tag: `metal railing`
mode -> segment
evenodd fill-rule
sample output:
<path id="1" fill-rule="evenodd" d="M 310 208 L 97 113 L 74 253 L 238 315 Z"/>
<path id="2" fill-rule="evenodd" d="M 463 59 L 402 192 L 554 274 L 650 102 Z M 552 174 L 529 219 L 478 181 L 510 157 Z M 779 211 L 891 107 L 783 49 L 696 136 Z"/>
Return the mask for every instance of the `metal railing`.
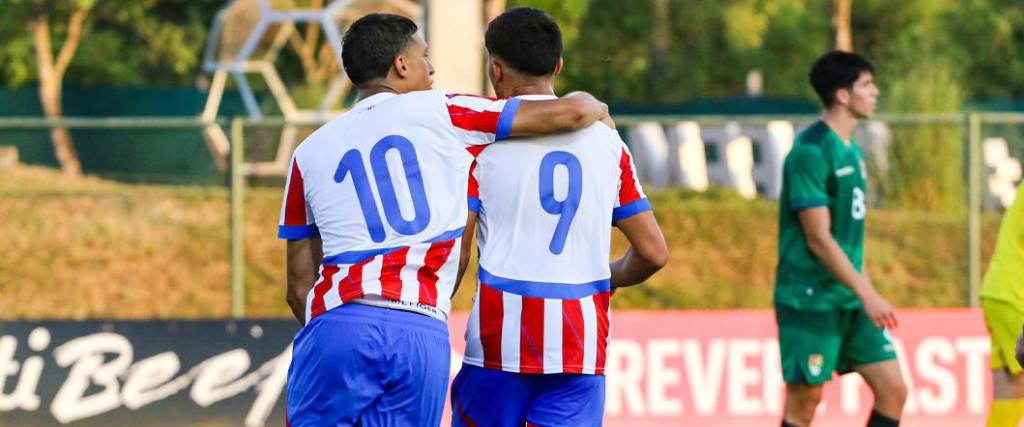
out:
<path id="1" fill-rule="evenodd" d="M 0 130 L 50 129 L 57 126 L 72 129 L 150 129 L 159 128 L 200 129 L 213 124 L 230 127 L 230 238 L 231 316 L 242 317 L 245 312 L 245 277 L 243 229 L 246 178 L 244 153 L 245 141 L 244 130 L 248 127 L 271 127 L 288 125 L 305 126 L 319 126 L 324 121 L 287 121 L 281 118 L 238 118 L 207 121 L 195 118 L 131 117 L 105 118 L 89 118 L 71 117 L 54 120 L 42 118 L 9 117 L 0 119 Z M 949 113 L 943 114 L 878 115 L 874 119 L 892 124 L 931 125 L 954 125 L 961 128 L 966 145 L 967 187 L 967 248 L 968 260 L 966 304 L 973 307 L 978 305 L 981 280 L 981 239 L 982 161 L 981 145 L 983 124 L 1024 124 L 1024 113 Z M 762 123 L 773 120 L 788 120 L 796 122 L 811 122 L 819 117 L 811 115 L 766 115 L 726 116 L 636 115 L 615 117 L 617 125 L 628 126 L 643 122 L 675 123 L 681 121 L 695 121 L 703 125 L 711 125 L 729 123 Z"/>

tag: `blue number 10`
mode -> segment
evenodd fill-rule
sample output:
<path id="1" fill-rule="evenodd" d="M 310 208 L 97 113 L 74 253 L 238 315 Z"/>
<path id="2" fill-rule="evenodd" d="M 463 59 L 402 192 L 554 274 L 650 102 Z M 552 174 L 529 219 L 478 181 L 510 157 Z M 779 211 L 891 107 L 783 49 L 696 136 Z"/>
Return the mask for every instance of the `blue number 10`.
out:
<path id="1" fill-rule="evenodd" d="M 541 162 L 539 173 L 539 192 L 541 205 L 546 212 L 560 217 L 549 246 L 550 253 L 561 254 L 564 249 L 569 230 L 579 206 L 582 192 L 582 168 L 578 159 L 570 153 L 562 151 L 556 151 L 545 155 Z M 560 165 L 564 166 L 568 173 L 568 189 L 565 199 L 560 201 L 555 199 L 554 192 L 554 169 Z"/>
<path id="2" fill-rule="evenodd" d="M 431 217 L 417 156 L 413 145 L 408 139 L 394 134 L 378 141 L 371 150 L 369 158 L 383 209 L 388 222 L 395 231 L 404 235 L 413 235 L 423 231 L 429 223 Z M 334 175 L 334 181 L 341 184 L 350 174 L 355 189 L 359 204 L 367 225 L 369 235 L 374 242 L 382 242 L 386 236 L 381 216 L 370 186 L 370 181 L 360 151 L 353 149 L 344 154 Z M 402 163 L 414 209 L 414 214 L 412 220 L 406 220 L 401 214 L 390 171 L 385 156 L 392 149 L 397 150 Z"/>

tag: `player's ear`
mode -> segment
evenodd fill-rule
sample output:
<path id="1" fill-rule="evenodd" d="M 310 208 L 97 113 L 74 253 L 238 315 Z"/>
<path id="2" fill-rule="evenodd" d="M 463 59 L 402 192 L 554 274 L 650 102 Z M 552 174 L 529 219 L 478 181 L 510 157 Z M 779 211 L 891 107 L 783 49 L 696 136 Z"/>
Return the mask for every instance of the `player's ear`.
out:
<path id="1" fill-rule="evenodd" d="M 836 103 L 843 105 L 850 105 L 850 100 L 852 89 L 853 88 L 845 87 L 836 91 Z"/>
<path id="2" fill-rule="evenodd" d="M 835 92 L 834 97 L 835 104 L 842 105 L 848 105 L 851 97 L 851 92 L 849 88 L 840 88 Z"/>
<path id="3" fill-rule="evenodd" d="M 409 73 L 409 69 L 406 64 L 406 59 L 403 54 L 398 54 L 395 58 L 393 62 L 393 67 L 398 77 L 403 79 L 406 78 Z"/>
<path id="4" fill-rule="evenodd" d="M 492 84 L 496 86 L 500 84 L 503 80 L 504 75 L 504 71 L 500 62 L 496 61 L 493 57 L 489 57 L 488 62 L 488 73 L 491 80 Z"/>
<path id="5" fill-rule="evenodd" d="M 560 73 L 562 71 L 564 63 L 562 57 L 559 57 L 556 63 L 555 68 L 552 75 L 553 77 L 557 77 Z"/>

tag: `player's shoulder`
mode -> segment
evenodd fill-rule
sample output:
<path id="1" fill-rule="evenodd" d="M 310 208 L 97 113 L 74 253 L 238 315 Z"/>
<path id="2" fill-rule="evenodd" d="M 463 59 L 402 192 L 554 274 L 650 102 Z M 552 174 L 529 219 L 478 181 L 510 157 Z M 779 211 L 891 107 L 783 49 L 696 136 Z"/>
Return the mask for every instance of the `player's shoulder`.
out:
<path id="1" fill-rule="evenodd" d="M 628 152 L 628 147 L 617 130 L 612 128 L 601 122 L 596 122 L 590 126 L 579 131 L 583 139 L 589 141 L 593 144 L 598 144 L 609 152 L 617 159 L 621 158 L 623 151 Z"/>
<path id="2" fill-rule="evenodd" d="M 293 157 L 300 160 L 305 157 L 318 157 L 325 146 L 335 145 L 339 140 L 344 140 L 344 135 L 350 134 L 354 128 L 366 126 L 369 120 L 361 115 L 369 112 L 364 110 L 350 110 L 332 118 L 312 132 L 298 144 L 293 153 Z M 390 101 L 386 100 L 374 106 L 375 108 Z"/>
<path id="3" fill-rule="evenodd" d="M 794 140 L 794 144 L 785 159 L 785 163 L 790 164 L 797 164 L 802 165 L 827 163 L 828 156 L 823 149 L 821 144 L 803 142 Z"/>
<path id="4" fill-rule="evenodd" d="M 831 131 L 825 123 L 818 121 L 800 132 L 794 139 L 790 154 L 791 157 L 819 157 L 823 156 L 828 146 Z"/>
<path id="5" fill-rule="evenodd" d="M 470 94 L 458 93 L 444 93 L 445 102 L 449 109 L 454 108 L 462 108 L 470 110 L 479 111 L 489 110 L 493 109 L 499 100 L 498 98 Z"/>
<path id="6" fill-rule="evenodd" d="M 823 148 L 822 144 L 811 143 L 799 141 L 794 141 L 794 144 L 784 161 L 784 167 L 788 170 L 810 170 L 817 171 L 826 170 L 831 167 L 831 157 Z"/>
<path id="7" fill-rule="evenodd" d="M 451 101 L 459 101 L 461 100 L 466 101 L 489 102 L 493 102 L 499 100 L 497 98 L 474 94 L 458 93 L 444 93 L 446 98 Z"/>
<path id="8" fill-rule="evenodd" d="M 809 126 L 798 133 L 794 139 L 794 147 L 805 145 L 818 147 L 819 149 L 824 147 L 829 140 L 831 135 L 831 131 L 827 124 L 819 120 Z"/>
<path id="9" fill-rule="evenodd" d="M 618 131 L 610 127 L 602 122 L 598 121 L 585 128 L 578 131 L 579 132 L 584 133 L 590 136 L 596 137 L 611 143 L 621 144 L 622 141 Z"/>
<path id="10" fill-rule="evenodd" d="M 597 122 L 587 127 L 570 132 L 550 135 L 550 137 L 563 138 L 578 143 L 585 143 L 590 146 L 597 145 L 613 148 L 619 148 L 624 144 L 620 136 L 617 131 L 600 122 Z"/>
<path id="11" fill-rule="evenodd" d="M 606 154 L 618 161 L 626 145 L 617 132 L 601 122 L 597 122 L 587 127 L 570 132 L 533 137 L 528 141 L 534 145 L 544 149 L 565 148 L 571 151 L 587 152 L 592 154 L 599 153 Z M 514 144 L 507 145 L 514 150 Z"/>
<path id="12" fill-rule="evenodd" d="M 426 111 L 432 108 L 444 106 L 447 95 L 444 91 L 435 89 L 430 90 L 416 91 L 401 94 L 390 99 L 384 102 L 391 102 L 394 107 L 414 111 Z"/>

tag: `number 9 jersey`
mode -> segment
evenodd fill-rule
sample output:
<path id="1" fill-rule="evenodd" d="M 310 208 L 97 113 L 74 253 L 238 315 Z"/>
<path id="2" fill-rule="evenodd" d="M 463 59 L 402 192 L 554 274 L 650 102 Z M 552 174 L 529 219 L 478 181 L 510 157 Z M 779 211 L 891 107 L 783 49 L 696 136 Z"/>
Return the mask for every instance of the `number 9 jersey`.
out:
<path id="1" fill-rule="evenodd" d="M 458 263 L 457 250 L 467 217 L 467 183 L 473 157 L 468 149 L 508 137 L 519 101 L 446 94 L 442 91 L 432 90 L 404 94 L 380 93 L 359 101 L 350 111 L 317 129 L 295 150 L 282 204 L 278 235 L 284 239 L 300 239 L 321 236 L 324 256 L 318 278 L 307 296 L 306 321 L 345 303 L 356 302 L 418 312 L 446 321 Z"/>
<path id="2" fill-rule="evenodd" d="M 599 122 L 586 129 L 575 132 L 489 146 L 477 157 L 470 184 L 470 208 L 478 211 L 479 285 L 467 329 L 465 363 L 510 372 L 603 374 L 609 333 L 610 255 L 611 228 L 614 222 L 651 209 L 635 174 L 631 156 L 616 132 Z M 524 96 L 523 100 L 550 99 L 554 97 Z"/>

